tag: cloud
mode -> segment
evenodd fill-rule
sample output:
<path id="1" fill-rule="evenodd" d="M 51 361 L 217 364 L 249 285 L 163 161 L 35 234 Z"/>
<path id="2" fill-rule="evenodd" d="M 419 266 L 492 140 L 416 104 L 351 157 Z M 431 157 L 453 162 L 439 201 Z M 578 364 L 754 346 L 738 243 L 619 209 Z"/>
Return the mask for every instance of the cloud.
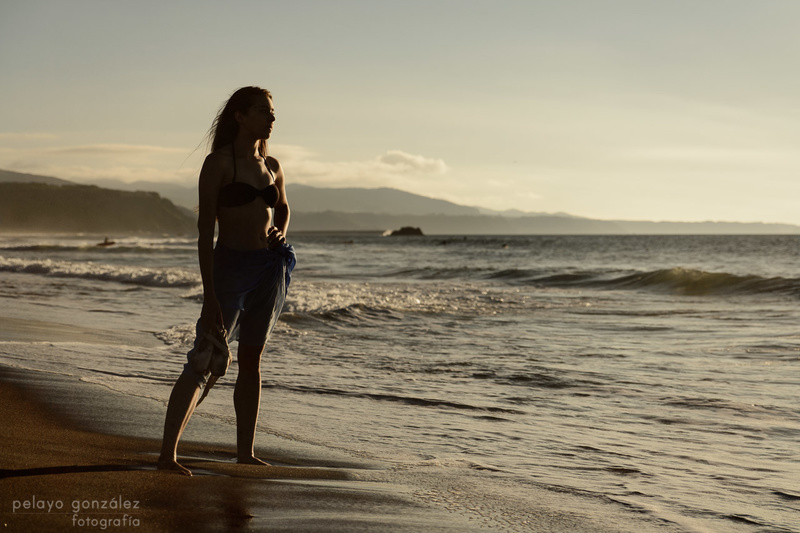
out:
<path id="1" fill-rule="evenodd" d="M 409 172 L 413 173 L 444 174 L 449 170 L 444 161 L 440 159 L 432 159 L 417 155 L 410 154 L 396 150 L 392 150 L 381 156 L 376 160 L 389 171 L 405 173 Z"/>
<path id="2" fill-rule="evenodd" d="M 89 182 L 99 179 L 114 179 L 126 182 L 140 180 L 174 182 L 185 184 L 196 182 L 204 154 L 184 148 L 174 148 L 162 146 L 114 143 L 101 143 L 63 146 L 37 146 L 28 142 L 25 148 L 14 148 L 0 145 L 0 168 L 51 176 L 82 182 Z M 270 152 L 281 161 L 289 182 L 326 187 L 389 187 L 407 190 L 429 189 L 433 176 L 441 184 L 449 170 L 444 160 L 392 149 L 369 159 L 344 161 L 329 161 L 305 146 L 282 144 L 270 144 Z"/>
<path id="3" fill-rule="evenodd" d="M 129 183 L 137 181 L 148 181 L 180 184 L 185 185 L 196 183 L 198 172 L 193 169 L 184 169 L 174 170 L 155 167 L 133 167 L 120 165 L 108 166 L 43 164 L 34 165 L 21 161 L 16 163 L 0 165 L 1 168 L 15 171 L 59 178 L 80 183 L 90 184 L 98 181 L 113 180 Z"/>
<path id="4" fill-rule="evenodd" d="M 470 187 L 463 173 L 454 174 L 444 160 L 397 150 L 389 150 L 372 158 L 346 161 L 327 161 L 318 154 L 304 147 L 293 145 L 270 144 L 270 151 L 281 163 L 289 184 L 296 183 L 320 187 L 342 188 L 347 187 L 380 188 L 392 188 L 469 205 L 480 204 L 486 197 L 487 192 L 485 186 Z M 511 196 L 520 196 L 512 191 Z"/>
<path id="5" fill-rule="evenodd" d="M 282 161 L 299 161 L 318 158 L 318 154 L 306 147 L 297 145 L 270 143 L 269 148 L 270 154 L 273 154 Z"/>
<path id="6" fill-rule="evenodd" d="M 370 159 L 350 161 L 324 161 L 314 152 L 306 148 L 293 145 L 271 145 L 270 150 L 281 162 L 290 182 L 298 182 L 310 185 L 330 187 L 346 187 L 350 186 L 369 187 L 395 187 L 407 189 L 414 181 L 429 179 L 433 175 L 444 175 L 450 170 L 443 160 L 408 153 L 398 150 L 392 150 Z"/>
<path id="7" fill-rule="evenodd" d="M 147 145 L 117 144 L 90 144 L 86 145 L 44 148 L 42 151 L 51 154 L 63 155 L 92 156 L 96 156 L 145 155 L 180 154 L 186 154 L 187 150 L 183 148 L 175 148 Z"/>
<path id="8" fill-rule="evenodd" d="M 14 148 L 8 143 L 4 146 L 0 145 L 0 168 L 36 174 L 56 177 L 79 182 L 89 182 L 99 179 L 109 179 L 127 182 L 142 180 L 187 183 L 196 181 L 200 162 L 196 161 L 189 162 L 191 151 L 185 148 L 177 148 L 149 145 L 121 144 L 93 144 L 62 146 L 39 146 L 28 139 L 23 148 Z"/>

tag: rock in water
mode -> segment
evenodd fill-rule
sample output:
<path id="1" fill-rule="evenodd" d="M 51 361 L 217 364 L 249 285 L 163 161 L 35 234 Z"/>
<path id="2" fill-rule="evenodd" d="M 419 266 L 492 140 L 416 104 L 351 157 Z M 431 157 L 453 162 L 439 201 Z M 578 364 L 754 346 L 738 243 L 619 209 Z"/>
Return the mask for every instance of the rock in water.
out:
<path id="1" fill-rule="evenodd" d="M 412 227 L 408 226 L 406 227 L 402 227 L 401 229 L 392 231 L 390 235 L 393 236 L 422 236 L 424 235 L 421 229 L 417 227 Z"/>

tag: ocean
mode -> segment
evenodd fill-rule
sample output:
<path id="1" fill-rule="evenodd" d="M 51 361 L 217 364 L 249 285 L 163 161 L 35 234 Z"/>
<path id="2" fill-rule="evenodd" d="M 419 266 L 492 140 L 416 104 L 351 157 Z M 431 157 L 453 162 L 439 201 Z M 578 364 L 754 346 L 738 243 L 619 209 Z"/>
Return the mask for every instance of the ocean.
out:
<path id="1" fill-rule="evenodd" d="M 290 236 L 299 258 L 284 311 L 263 358 L 263 395 L 259 434 L 388 462 L 397 476 L 420 483 L 419 498 L 491 509 L 498 528 L 522 532 L 528 500 L 544 489 L 640 515 L 656 530 L 743 532 L 800 532 L 800 236 L 454 236 L 388 237 L 366 234 L 295 234 Z M 4 235 L 0 237 L 0 302 L 24 319 L 73 324 L 115 332 L 147 332 L 155 341 L 148 345 L 128 345 L 112 354 L 100 344 L 44 342 L 24 347 L 13 339 L 0 339 L 0 364 L 37 371 L 69 374 L 119 393 L 165 404 L 190 344 L 202 297 L 194 238 L 118 238 L 113 246 L 99 247 L 94 236 Z M 204 416 L 233 426 L 232 376 L 222 379 L 189 425 L 201 427 Z"/>

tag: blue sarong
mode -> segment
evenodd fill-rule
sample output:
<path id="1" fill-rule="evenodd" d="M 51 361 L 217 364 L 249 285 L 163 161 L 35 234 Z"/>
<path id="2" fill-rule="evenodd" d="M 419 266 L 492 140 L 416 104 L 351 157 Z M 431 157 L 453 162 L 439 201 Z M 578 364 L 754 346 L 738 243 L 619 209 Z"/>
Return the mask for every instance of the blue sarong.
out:
<path id="1" fill-rule="evenodd" d="M 285 303 L 286 292 L 291 280 L 291 273 L 296 264 L 296 256 L 292 245 L 284 244 L 274 250 L 268 248 L 247 251 L 233 250 L 217 242 L 214 252 L 214 289 L 221 308 L 225 329 L 228 333 L 228 342 L 238 340 L 242 345 L 261 346 L 267 342 L 275 326 Z M 187 362 L 184 366 L 184 372 L 193 376 L 202 388 L 208 380 L 210 373 L 198 374 L 192 369 L 191 359 L 202 335 L 201 322 L 198 318 L 194 346 L 187 355 Z"/>

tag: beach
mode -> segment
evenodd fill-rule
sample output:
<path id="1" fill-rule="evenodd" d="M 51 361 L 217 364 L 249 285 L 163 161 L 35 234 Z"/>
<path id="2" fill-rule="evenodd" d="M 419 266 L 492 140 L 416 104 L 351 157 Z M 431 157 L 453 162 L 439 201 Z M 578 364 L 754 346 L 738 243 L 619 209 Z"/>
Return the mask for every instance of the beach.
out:
<path id="1" fill-rule="evenodd" d="M 40 501 L 140 501 L 138 525 L 120 522 L 119 528 L 145 531 L 238 529 L 261 531 L 527 531 L 784 533 L 800 530 L 800 472 L 796 444 L 800 429 L 796 392 L 800 377 L 797 253 L 800 238 L 794 236 L 384 237 L 360 234 L 296 234 L 292 240 L 299 257 L 284 310 L 263 357 L 261 414 L 256 435 L 256 454 L 275 466 L 262 468 L 234 464 L 235 418 L 232 400 L 237 361 L 195 413 L 178 448 L 179 460 L 196 474 L 190 478 L 154 470 L 169 394 L 191 346 L 202 293 L 193 238 L 118 236 L 114 246 L 96 248 L 97 236 L 0 236 L 0 359 L 4 399 L 2 518 L 10 530 L 46 530 L 95 527 L 70 511 L 22 514 Z M 104 518 L 123 520 L 129 508 Z"/>
<path id="2" fill-rule="evenodd" d="M 0 371 L 0 413 L 5 431 L 0 432 L 2 523 L 6 531 L 120 530 L 143 531 L 409 531 L 636 531 L 634 524 L 602 523 L 587 514 L 564 512 L 557 507 L 530 508 L 529 520 L 514 524 L 503 524 L 440 494 L 439 502 L 429 489 L 424 499 L 419 495 L 426 488 L 389 480 L 388 465 L 309 447 L 281 445 L 257 447 L 258 454 L 273 466 L 265 467 L 234 464 L 235 450 L 230 443 L 188 441 L 181 444 L 180 461 L 194 472 L 192 478 L 154 469 L 160 442 L 154 437 L 165 412 L 161 407 L 140 399 L 125 397 L 72 376 L 2 367 Z M 2 339 L 26 343 L 69 342 L 106 343 L 116 335 L 89 328 L 0 316 Z M 201 433 L 224 440 L 231 427 L 203 427 Z M 216 424 L 204 419 L 205 426 Z"/>
<path id="3" fill-rule="evenodd" d="M 57 374 L 40 374 L 4 368 L 1 374 L 0 403 L 5 429 L 2 433 L 2 521 L 8 531 L 53 531 L 74 528 L 98 529 L 131 528 L 140 531 L 217 531 L 221 530 L 330 531 L 388 530 L 405 531 L 458 531 L 481 530 L 464 517 L 414 503 L 407 487 L 365 480 L 376 466 L 322 455 L 314 457 L 285 450 L 264 451 L 274 466 L 262 467 L 234 464 L 235 448 L 211 443 L 186 443 L 181 448 L 182 462 L 194 470 L 192 479 L 154 469 L 160 441 L 120 433 L 152 431 L 164 412 L 146 403 L 117 398 L 101 387 Z M 76 328 L 72 334 L 66 325 L 4 319 L 0 319 L 3 337 L 34 342 L 71 339 L 96 341 L 103 336 Z"/>

